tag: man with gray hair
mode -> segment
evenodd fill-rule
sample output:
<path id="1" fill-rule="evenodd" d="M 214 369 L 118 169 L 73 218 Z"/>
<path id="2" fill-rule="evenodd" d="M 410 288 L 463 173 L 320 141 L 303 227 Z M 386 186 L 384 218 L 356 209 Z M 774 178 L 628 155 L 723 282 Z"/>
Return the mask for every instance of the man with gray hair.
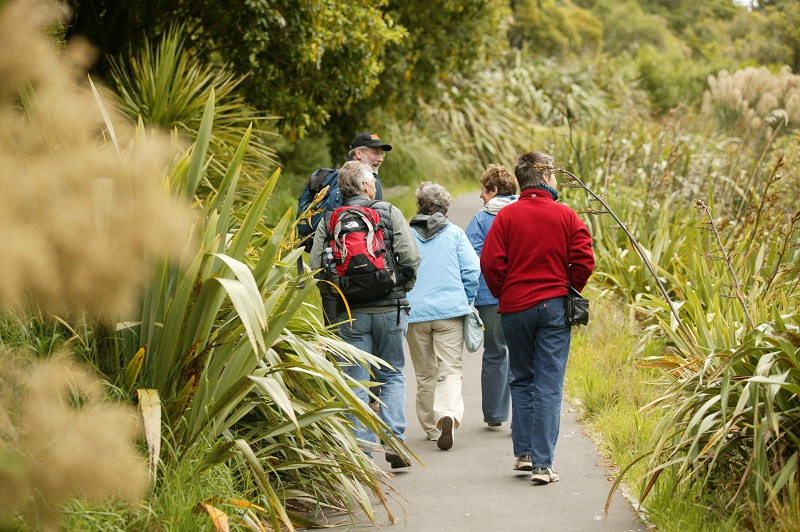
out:
<path id="1" fill-rule="evenodd" d="M 384 159 L 385 153 L 392 150 L 392 146 L 383 142 L 375 132 L 363 132 L 356 135 L 350 145 L 350 149 L 348 153 L 348 160 L 354 160 L 369 166 L 372 173 L 376 179 L 376 199 L 382 200 L 382 193 L 378 176 L 378 170 Z"/>
<path id="2" fill-rule="evenodd" d="M 354 160 L 344 164 L 339 172 L 338 183 L 343 199 L 343 206 L 325 215 L 324 223 L 318 224 L 310 254 L 310 265 L 312 269 L 330 268 L 325 263 L 334 231 L 332 219 L 348 209 L 377 212 L 379 228 L 392 260 L 396 261 L 398 273 L 396 283 L 387 293 L 367 299 L 348 299 L 352 320 L 339 293 L 327 284 L 321 284 L 321 290 L 326 290 L 336 298 L 336 322 L 340 323 L 337 333 L 344 341 L 387 362 L 392 367 L 374 367 L 375 380 L 381 384 L 379 416 L 398 439 L 403 440 L 406 427 L 405 405 L 406 385 L 404 373 L 405 354 L 403 340 L 408 327 L 409 304 L 405 294 L 414 286 L 420 255 L 413 235 L 400 210 L 387 202 L 375 201 L 376 183 L 371 167 Z M 354 379 L 360 381 L 371 381 L 368 369 L 360 365 L 342 363 L 343 370 Z M 375 443 L 375 435 L 352 417 L 356 437 L 368 444 Z M 405 458 L 387 449 L 386 458 L 392 468 L 408 467 L 411 463 Z M 361 388 L 355 392 L 363 401 L 368 402 L 368 393 Z"/>
<path id="3" fill-rule="evenodd" d="M 313 206 L 318 209 L 317 213 L 303 218 L 298 225 L 298 236 L 303 239 L 315 233 L 319 221 L 323 219 L 325 213 L 331 212 L 342 205 L 343 198 L 338 186 L 338 170 L 330 168 L 320 168 L 311 175 L 298 200 L 298 215 L 302 215 L 311 206 L 316 196 L 327 186 L 328 191 L 323 200 Z M 375 199 L 383 200 L 381 185 L 378 175 L 378 170 L 383 162 L 386 152 L 392 151 L 392 146 L 382 141 L 375 132 L 361 132 L 354 137 L 349 146 L 348 161 L 354 160 L 362 163 L 369 167 L 375 179 Z M 336 314 L 336 302 L 332 295 L 320 289 L 324 324 L 330 326 Z M 303 266 L 302 258 L 298 258 L 298 271 L 302 271 Z M 305 242 L 306 250 L 310 251 L 311 242 Z"/>

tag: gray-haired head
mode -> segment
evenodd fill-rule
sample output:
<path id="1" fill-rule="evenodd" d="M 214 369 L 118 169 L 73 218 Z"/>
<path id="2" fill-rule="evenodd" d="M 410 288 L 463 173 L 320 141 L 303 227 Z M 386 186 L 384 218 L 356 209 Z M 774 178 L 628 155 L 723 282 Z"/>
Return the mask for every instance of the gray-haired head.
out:
<path id="1" fill-rule="evenodd" d="M 438 184 L 430 182 L 422 182 L 416 190 L 416 202 L 418 214 L 431 215 L 438 212 L 446 216 L 449 210 L 452 198 L 448 191 L 442 186 Z"/>
<path id="2" fill-rule="evenodd" d="M 548 175 L 552 172 L 554 158 L 546 153 L 536 151 L 527 153 L 521 156 L 517 162 L 515 168 L 515 174 L 521 190 L 532 186 L 544 184 Z"/>
<path id="3" fill-rule="evenodd" d="M 338 178 L 338 184 L 343 198 L 349 198 L 364 194 L 365 185 L 374 178 L 370 167 L 358 161 L 348 161 L 340 168 Z"/>

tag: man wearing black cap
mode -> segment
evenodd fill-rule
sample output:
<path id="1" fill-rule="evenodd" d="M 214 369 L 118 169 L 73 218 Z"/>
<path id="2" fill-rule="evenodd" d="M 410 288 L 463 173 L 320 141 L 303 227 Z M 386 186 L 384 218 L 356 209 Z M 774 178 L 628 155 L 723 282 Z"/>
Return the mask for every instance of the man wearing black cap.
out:
<path id="1" fill-rule="evenodd" d="M 392 146 L 388 144 L 383 143 L 376 133 L 372 132 L 363 132 L 356 135 L 350 145 L 350 150 L 348 154 L 349 160 L 355 160 L 363 163 L 371 167 L 373 174 L 376 178 L 376 200 L 382 200 L 382 194 L 381 185 L 378 176 L 378 169 L 384 159 L 384 153 L 392 150 Z"/>
<path id="2" fill-rule="evenodd" d="M 378 169 L 384 159 L 384 153 L 393 150 L 391 145 L 383 143 L 375 132 L 363 132 L 357 134 L 350 144 L 350 150 L 348 154 L 348 160 L 353 160 L 363 163 L 371 168 L 375 179 L 375 200 L 382 200 L 382 190 L 380 181 L 378 177 Z M 337 184 L 338 170 L 329 174 L 325 179 L 325 184 L 329 184 L 330 188 L 325 200 L 319 204 L 326 212 L 331 211 L 341 206 L 343 199 Z M 324 290 L 320 290 L 324 323 L 329 326 L 336 317 L 336 302 L 334 297 Z M 299 198 L 298 214 L 302 213 L 316 195 L 307 185 Z M 298 259 L 298 270 L 302 270 L 302 259 Z M 312 232 L 316 229 L 316 222 L 310 228 Z M 322 215 L 314 217 L 317 221 L 322 219 Z"/>

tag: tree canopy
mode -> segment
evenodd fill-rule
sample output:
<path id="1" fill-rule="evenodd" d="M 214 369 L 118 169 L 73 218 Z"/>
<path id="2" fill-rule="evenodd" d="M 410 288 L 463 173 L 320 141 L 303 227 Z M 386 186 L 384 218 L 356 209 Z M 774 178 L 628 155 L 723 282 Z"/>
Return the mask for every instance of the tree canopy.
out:
<path id="1" fill-rule="evenodd" d="M 406 1 L 278 0 L 250 0 L 234 7 L 211 0 L 69 0 L 75 13 L 67 35 L 85 35 L 108 55 L 124 53 L 143 39 L 152 39 L 162 34 L 171 23 L 178 21 L 185 24 L 193 52 L 214 61 L 228 63 L 238 74 L 249 74 L 242 87 L 249 101 L 257 107 L 280 114 L 290 132 L 299 133 L 325 123 L 332 113 L 342 116 L 359 113 L 353 106 L 374 96 L 376 102 L 390 99 L 402 109 L 412 108 L 418 96 L 436 94 L 438 81 L 468 71 L 492 43 L 506 39 L 498 27 L 503 2 L 496 0 L 450 0 L 434 3 L 417 0 Z M 107 64 L 101 61 L 97 67 L 102 74 Z"/>
<path id="2" fill-rule="evenodd" d="M 434 105 L 447 99 L 454 89 L 471 85 L 477 73 L 501 62 L 508 47 L 525 48 L 530 57 L 585 61 L 604 56 L 630 58 L 634 71 L 650 95 L 657 110 L 667 110 L 678 103 L 676 94 L 692 93 L 690 98 L 699 97 L 708 74 L 755 63 L 800 69 L 800 6 L 795 0 L 762 0 L 747 9 L 732 0 L 451 0 L 432 2 L 421 0 L 248 0 L 233 7 L 211 0 L 68 0 L 75 13 L 66 36 L 83 35 L 96 44 L 105 55 L 97 65 L 95 75 L 108 74 L 109 57 L 127 53 L 145 39 L 153 41 L 177 21 L 184 25 L 189 52 L 217 65 L 226 64 L 238 75 L 248 75 L 240 87 L 250 105 L 282 117 L 282 126 L 291 139 L 325 125 L 337 144 L 359 127 L 371 127 L 373 109 L 382 108 L 397 117 L 415 116 L 421 100 Z"/>

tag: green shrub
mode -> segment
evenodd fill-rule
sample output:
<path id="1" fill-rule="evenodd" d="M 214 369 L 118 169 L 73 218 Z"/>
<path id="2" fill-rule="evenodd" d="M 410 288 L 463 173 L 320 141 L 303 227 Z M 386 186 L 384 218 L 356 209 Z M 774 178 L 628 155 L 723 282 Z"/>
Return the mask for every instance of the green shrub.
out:
<path id="1" fill-rule="evenodd" d="M 514 18 L 509 28 L 509 40 L 512 46 L 519 48 L 528 46 L 532 52 L 541 57 L 580 56 L 600 53 L 603 47 L 603 25 L 590 11 L 574 5 L 561 5 L 557 3 L 526 0 L 515 3 Z"/>
<path id="2" fill-rule="evenodd" d="M 175 130 L 184 142 L 191 143 L 197 139 L 204 105 L 213 89 L 217 102 L 216 119 L 209 143 L 215 156 L 209 163 L 212 170 L 205 177 L 200 192 L 216 189 L 233 155 L 232 147 L 237 145 L 243 130 L 252 124 L 254 140 L 247 147 L 243 162 L 241 184 L 251 194 L 263 185 L 266 169 L 275 167 L 277 163 L 275 151 L 268 143 L 278 137 L 262 128 L 264 121 L 277 121 L 277 117 L 265 117 L 249 106 L 238 91 L 244 77 L 237 77 L 226 67 L 217 67 L 203 63 L 195 56 L 190 55 L 185 45 L 184 26 L 178 25 L 169 28 L 157 44 L 145 41 L 141 49 L 129 53 L 126 57 L 109 58 L 115 91 L 110 93 L 121 110 L 133 121 L 141 119 L 146 126 L 167 131 Z"/>
<path id="3" fill-rule="evenodd" d="M 700 100 L 705 82 L 705 74 L 698 65 L 689 59 L 686 52 L 675 46 L 662 51 L 651 45 L 645 44 L 638 49 L 635 58 L 640 78 L 641 88 L 648 93 L 653 108 L 659 111 L 664 112 L 683 104 L 691 104 Z"/>

